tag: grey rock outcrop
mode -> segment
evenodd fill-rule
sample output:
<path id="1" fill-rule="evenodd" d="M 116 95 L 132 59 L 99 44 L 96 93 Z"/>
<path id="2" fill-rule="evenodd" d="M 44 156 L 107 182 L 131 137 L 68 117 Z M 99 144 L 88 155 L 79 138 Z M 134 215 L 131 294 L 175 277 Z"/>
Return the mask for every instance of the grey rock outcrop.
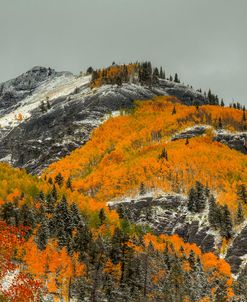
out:
<path id="1" fill-rule="evenodd" d="M 199 215 L 196 218 L 187 211 L 187 199 L 181 195 L 175 194 L 166 194 L 159 197 L 154 197 L 150 196 L 146 197 L 138 197 L 137 199 L 133 199 L 128 202 L 115 202 L 109 203 L 109 207 L 112 209 L 116 209 L 121 216 L 131 220 L 131 221 L 140 225 L 151 227 L 155 234 L 177 234 L 187 242 L 192 243 L 196 243 L 204 252 L 213 251 L 215 250 L 215 238 L 212 231 L 209 226 L 207 219 L 207 214 L 206 212 Z"/>
<path id="2" fill-rule="evenodd" d="M 37 66 L 30 70 L 14 79 L 0 84 L 0 110 L 1 114 L 9 112 L 18 105 L 18 103 L 26 97 L 31 95 L 44 81 L 49 80 L 62 74 L 57 72 L 53 69 Z"/>
<path id="3" fill-rule="evenodd" d="M 183 84 L 163 79 L 159 79 L 159 85 L 160 87 L 165 89 L 168 95 L 174 96 L 181 100 L 187 105 L 197 105 L 208 104 L 209 102 L 207 97 L 202 93 L 193 89 L 193 88 L 187 85 L 187 86 Z"/>
<path id="4" fill-rule="evenodd" d="M 200 125 L 192 127 L 186 129 L 179 133 L 173 136 L 171 139 L 173 141 L 181 139 L 183 139 L 195 137 L 203 135 L 209 127 L 210 126 L 204 125 Z"/>
<path id="5" fill-rule="evenodd" d="M 247 132 L 230 132 L 223 129 L 219 129 L 221 130 L 215 130 L 214 132 L 213 141 L 216 141 L 228 146 L 229 148 L 234 149 L 244 154 L 247 154 Z M 212 129 L 214 128 L 208 125 L 197 125 L 192 127 L 184 129 L 184 130 L 174 135 L 171 139 L 172 141 L 196 137 L 203 135 L 206 131 L 208 129 Z"/>
<path id="6" fill-rule="evenodd" d="M 244 256 L 247 260 L 247 226 L 245 226 L 240 233 L 240 234 L 237 235 L 232 244 L 228 250 L 226 257 L 227 261 L 231 264 L 232 270 L 232 272 L 236 274 L 239 270 L 241 265 L 243 262 L 243 258 Z"/>
<path id="7" fill-rule="evenodd" d="M 236 150 L 245 154 L 247 154 L 247 132 L 239 132 L 233 133 L 222 130 L 219 130 L 213 140 L 216 141 L 217 141 L 230 147 L 231 148 Z"/>

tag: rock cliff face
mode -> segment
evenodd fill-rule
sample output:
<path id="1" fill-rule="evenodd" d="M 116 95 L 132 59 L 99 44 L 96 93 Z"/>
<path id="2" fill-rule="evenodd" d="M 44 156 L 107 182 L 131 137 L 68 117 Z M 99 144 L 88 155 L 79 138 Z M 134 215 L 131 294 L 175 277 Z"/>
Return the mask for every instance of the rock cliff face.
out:
<path id="1" fill-rule="evenodd" d="M 181 132 L 174 135 L 171 139 L 172 141 L 182 139 L 191 138 L 199 136 L 205 134 L 206 130 L 211 129 L 213 130 L 213 135 L 213 141 L 216 141 L 226 145 L 232 149 L 234 149 L 242 153 L 247 154 L 247 132 L 237 132 L 233 133 L 222 129 L 216 130 L 215 130 L 211 127 L 207 125 L 199 125 L 185 129 Z"/>
<path id="2" fill-rule="evenodd" d="M 152 193 L 147 196 L 138 196 L 135 198 L 130 198 L 123 200 L 111 202 L 107 205 L 112 209 L 116 209 L 120 216 L 129 220 L 139 225 L 149 227 L 157 234 L 176 234 L 183 238 L 185 242 L 196 243 L 205 252 L 213 252 L 219 254 L 222 244 L 222 238 L 219 232 L 212 228 L 208 221 L 208 205 L 202 213 L 198 214 L 190 213 L 187 208 L 187 198 L 182 195 L 176 194 L 162 194 L 155 197 Z M 232 242 L 227 252 L 222 256 L 231 264 L 233 274 L 238 274 L 244 269 L 245 265 L 247 270 L 247 221 L 243 223 L 240 233 L 234 233 Z"/>
<path id="3" fill-rule="evenodd" d="M 226 145 L 233 149 L 234 149 L 245 154 L 247 154 L 247 132 L 243 132 L 231 133 L 223 130 L 219 130 L 214 138 L 214 141 L 217 141 Z"/>
<path id="4" fill-rule="evenodd" d="M 54 70 L 49 68 L 35 66 L 30 70 L 16 78 L 8 81 L 4 83 L 0 84 L 0 111 L 5 113 L 9 112 L 18 106 L 19 102 L 28 96 L 32 95 L 33 92 L 45 81 L 53 79 L 63 73 L 58 73 Z"/>
<path id="5" fill-rule="evenodd" d="M 207 217 L 208 212 L 207 209 L 203 212 L 199 214 L 191 214 L 187 209 L 187 199 L 183 195 L 175 194 L 163 194 L 158 197 L 151 196 L 140 196 L 135 199 L 131 199 L 123 202 L 109 203 L 109 207 L 112 209 L 116 209 L 121 216 L 131 220 L 131 221 L 140 225 L 151 227 L 156 234 L 160 234 L 164 233 L 169 235 L 173 234 L 177 234 L 187 242 L 196 243 L 204 252 L 213 251 L 218 247 L 219 242 L 219 237 L 217 232 L 211 229 L 210 229 Z"/>
<path id="6" fill-rule="evenodd" d="M 144 100 L 160 95 L 173 95 L 178 97 L 187 104 L 193 104 L 193 99 L 197 99 L 202 103 L 207 101 L 202 94 L 186 86 L 166 80 L 160 80 L 160 83 L 153 87 L 145 87 L 138 84 L 128 83 L 119 86 L 105 85 L 92 91 L 89 87 L 91 77 L 86 75 L 77 77 L 68 72 L 57 72 L 49 68 L 35 67 L 29 71 L 13 80 L 0 84 L 0 160 L 9 162 L 14 166 L 26 168 L 28 172 L 38 173 L 49 164 L 66 155 L 89 139 L 92 130 L 100 124 L 110 112 L 133 107 L 134 100 Z"/>
<path id="7" fill-rule="evenodd" d="M 239 272 L 240 268 L 244 269 L 244 267 L 247 271 L 247 226 L 245 221 L 245 225 L 240 233 L 236 236 L 227 252 L 226 258 L 229 263 L 231 263 L 232 268 L 232 272 L 236 274 L 237 273 Z"/>

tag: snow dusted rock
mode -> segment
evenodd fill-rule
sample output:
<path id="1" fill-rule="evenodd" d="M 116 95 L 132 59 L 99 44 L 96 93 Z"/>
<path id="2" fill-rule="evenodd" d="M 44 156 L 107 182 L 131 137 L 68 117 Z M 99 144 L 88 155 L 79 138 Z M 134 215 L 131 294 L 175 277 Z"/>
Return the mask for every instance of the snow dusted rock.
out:
<path id="1" fill-rule="evenodd" d="M 140 225 L 151 227 L 155 234 L 177 234 L 183 238 L 186 242 L 195 243 L 205 252 L 214 251 L 216 247 L 216 242 L 215 238 L 217 235 L 214 231 L 210 229 L 207 218 L 207 208 L 202 214 L 191 214 L 187 209 L 187 200 L 183 195 L 175 194 L 163 194 L 159 197 L 149 196 L 140 196 L 135 199 L 107 203 L 111 209 L 116 209 L 122 217 L 130 219 L 131 221 Z"/>
<path id="2" fill-rule="evenodd" d="M 206 130 L 210 128 L 210 126 L 204 125 L 200 125 L 196 126 L 184 129 L 183 131 L 173 136 L 171 139 L 173 141 L 177 140 L 182 139 L 190 138 L 203 135 L 206 131 Z"/>
<path id="3" fill-rule="evenodd" d="M 226 145 L 233 149 L 234 149 L 241 152 L 245 154 L 247 154 L 247 132 L 238 132 L 234 133 L 224 130 L 218 130 L 214 138 L 214 141 L 217 141 Z"/>
<path id="4" fill-rule="evenodd" d="M 237 132 L 233 133 L 223 129 L 218 130 L 214 131 L 214 134 L 213 141 L 216 141 L 226 145 L 232 149 L 234 149 L 241 152 L 245 154 L 247 154 L 247 132 Z M 211 126 L 207 125 L 198 125 L 196 126 L 190 127 L 185 129 L 179 133 L 175 134 L 171 139 L 173 141 L 181 139 L 191 138 L 199 136 L 205 134 L 206 130 L 212 128 Z"/>
<path id="5" fill-rule="evenodd" d="M 159 79 L 159 86 L 164 89 L 168 95 L 174 96 L 181 100 L 187 105 L 200 105 L 209 103 L 207 98 L 205 97 L 203 93 L 200 92 L 195 90 L 189 86 L 183 85 L 183 84 L 163 79 Z"/>
<path id="6" fill-rule="evenodd" d="M 60 75 L 61 73 L 54 72 L 55 70 L 48 68 L 36 66 L 27 72 L 23 74 L 12 80 L 10 80 L 4 83 L 0 84 L 0 111 L 7 110 L 4 112 L 10 112 L 13 108 L 13 107 L 17 106 L 20 101 L 26 97 L 32 94 L 44 81 L 53 79 L 55 77 Z"/>
<path id="7" fill-rule="evenodd" d="M 232 270 L 232 272 L 236 274 L 239 270 L 244 260 L 247 256 L 247 226 L 245 226 L 240 233 L 234 240 L 232 244 L 228 250 L 226 257 L 227 261 L 231 264 Z"/>

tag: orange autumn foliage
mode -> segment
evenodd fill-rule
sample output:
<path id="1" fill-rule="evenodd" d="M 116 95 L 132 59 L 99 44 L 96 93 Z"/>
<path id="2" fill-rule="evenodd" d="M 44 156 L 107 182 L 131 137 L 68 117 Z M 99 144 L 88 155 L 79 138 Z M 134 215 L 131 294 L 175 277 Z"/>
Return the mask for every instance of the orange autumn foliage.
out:
<path id="1" fill-rule="evenodd" d="M 174 99 L 169 97 L 161 97 L 151 101 L 137 102 L 137 107 L 133 113 L 109 119 L 93 133 L 92 138 L 86 145 L 76 150 L 63 159 L 51 165 L 44 174 L 53 178 L 60 172 L 66 179 L 71 176 L 73 188 L 85 197 L 85 201 L 81 200 L 82 208 L 86 200 L 94 202 L 105 202 L 123 195 L 135 195 L 142 181 L 148 189 L 160 189 L 164 191 L 174 191 L 180 193 L 187 193 L 197 180 L 208 186 L 214 193 L 219 195 L 219 202 L 226 204 L 233 213 L 236 209 L 236 189 L 239 182 L 246 182 L 247 173 L 246 156 L 220 143 L 212 141 L 212 131 L 204 136 L 191 139 L 187 146 L 183 140 L 171 141 L 170 137 L 181 130 L 198 123 L 210 123 L 215 127 L 220 116 L 225 125 L 237 129 L 241 123 L 242 111 L 231 108 L 225 108 L 217 106 L 202 106 L 198 109 L 176 103 L 176 114 L 171 114 L 174 104 Z M 168 154 L 168 161 L 158 159 L 164 146 Z"/>
<path id="2" fill-rule="evenodd" d="M 60 250 L 55 242 L 50 241 L 45 250 L 39 250 L 36 244 L 32 240 L 28 240 L 25 244 L 26 253 L 23 259 L 27 266 L 27 271 L 32 273 L 39 280 L 43 280 L 44 284 L 46 281 L 47 283 L 48 290 L 54 293 L 58 290 L 57 284 L 60 284 L 60 288 L 62 291 L 62 295 L 66 295 L 68 290 L 69 283 L 71 278 L 79 276 L 83 276 L 84 272 L 84 264 L 79 262 L 77 255 L 69 256 L 64 248 Z"/>

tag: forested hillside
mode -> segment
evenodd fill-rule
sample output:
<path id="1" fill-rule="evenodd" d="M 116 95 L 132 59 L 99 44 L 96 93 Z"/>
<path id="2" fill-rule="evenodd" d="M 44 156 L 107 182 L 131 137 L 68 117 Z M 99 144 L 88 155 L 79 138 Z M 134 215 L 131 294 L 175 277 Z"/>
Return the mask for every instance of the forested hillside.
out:
<path id="1" fill-rule="evenodd" d="M 31 116 L 13 128 L 3 139 L 19 133 L 25 137 L 28 132 L 24 129 L 34 129 L 37 121 L 52 135 L 47 153 L 40 162 L 41 146 L 38 152 L 34 147 L 27 156 L 28 167 L 37 167 L 36 156 L 41 167 L 48 166 L 39 176 L 32 176 L 24 170 L 12 167 L 6 163 L 0 163 L 0 301 L 40 301 L 141 302 L 208 302 L 247 301 L 246 259 L 247 251 L 243 243 L 247 238 L 247 198 L 246 123 L 245 108 L 238 103 L 228 107 L 212 93 L 204 94 L 198 90 L 199 101 L 188 96 L 181 100 L 173 96 L 157 96 L 162 82 L 184 92 L 177 74 L 167 80 L 163 69 L 153 69 L 147 61 L 141 64 L 115 65 L 98 70 L 88 69 L 85 84 L 82 78 L 72 80 L 89 86 L 81 88 L 68 97 L 67 92 L 71 87 L 63 77 L 68 86 L 58 87 L 62 97 L 51 102 L 51 107 L 43 112 L 41 107 L 29 112 Z M 62 151 L 62 145 L 55 143 L 56 131 L 63 120 L 68 125 L 77 125 L 82 116 L 70 123 L 64 116 L 75 116 L 69 108 L 88 110 L 85 120 L 96 107 L 88 108 L 87 101 L 93 99 L 103 106 L 94 117 L 102 120 L 94 124 L 90 119 L 90 126 L 83 135 L 77 128 L 59 132 L 59 139 L 69 145 L 75 131 L 77 145 Z M 129 101 L 125 85 L 146 93 L 142 100 Z M 116 105 L 118 93 L 108 99 L 106 94 L 112 95 L 112 88 L 122 90 L 121 102 Z M 48 150 L 52 150 L 54 158 L 46 163 L 49 154 Z M 61 83 L 60 75 L 52 75 L 54 81 Z M 56 125 L 56 114 L 62 108 L 62 113 Z M 146 98 L 153 89 L 157 89 L 150 99 Z M 10 130 L 9 126 L 3 130 L 3 136 Z M 69 107 L 72 103 L 83 107 Z M 45 81 L 44 90 L 48 87 Z M 50 126 L 46 127 L 45 120 Z"/>

